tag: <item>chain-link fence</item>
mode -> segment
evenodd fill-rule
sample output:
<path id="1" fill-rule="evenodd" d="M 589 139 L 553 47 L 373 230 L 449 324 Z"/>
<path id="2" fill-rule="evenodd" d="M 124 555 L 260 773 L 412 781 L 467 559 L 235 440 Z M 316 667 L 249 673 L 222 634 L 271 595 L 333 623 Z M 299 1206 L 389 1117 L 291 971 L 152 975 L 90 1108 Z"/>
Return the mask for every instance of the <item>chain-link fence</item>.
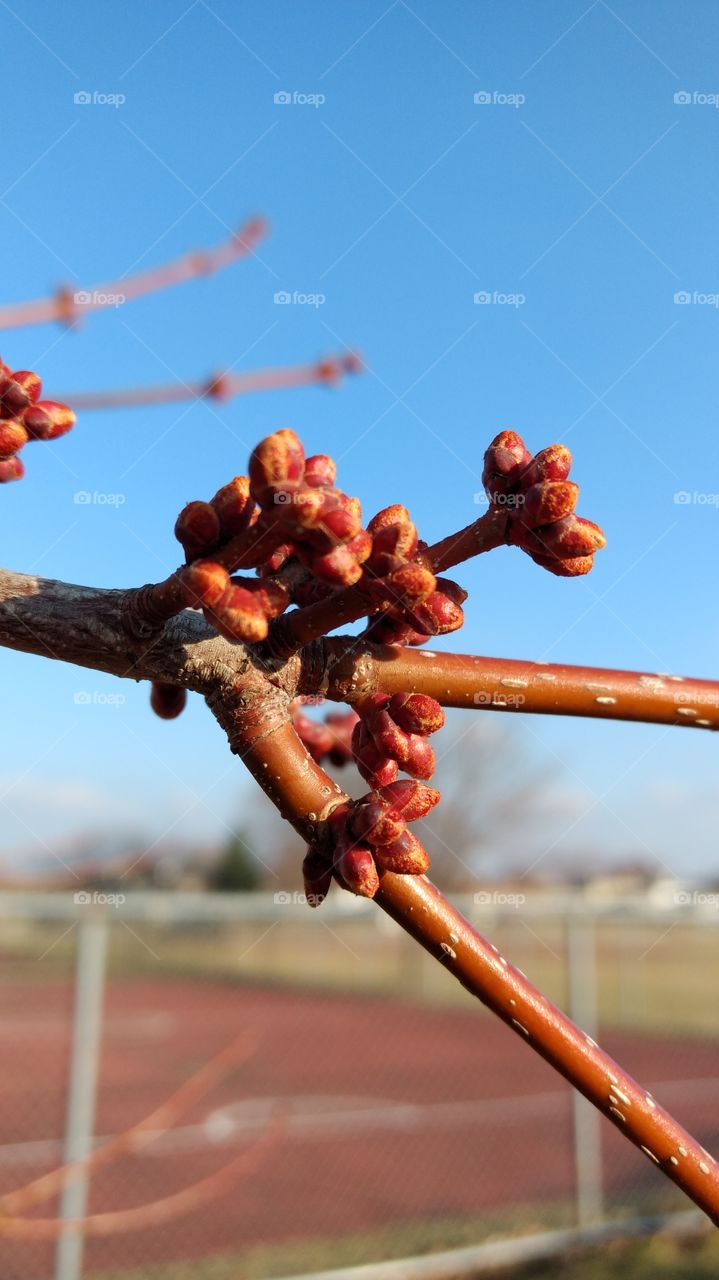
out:
<path id="1" fill-rule="evenodd" d="M 313 913 L 292 895 L 0 894 L 3 958 L 0 1003 L 5 1030 L 0 1149 L 1 1197 L 136 1125 L 180 1089 L 170 1113 L 153 1118 L 141 1141 L 15 1210 L 35 1222 L 19 1237 L 0 1233 L 1 1280 L 232 1280 L 282 1276 L 460 1248 L 506 1237 L 688 1208 L 682 1196 L 546 1065 L 373 906 L 337 893 Z M 476 925 L 549 996 L 560 1003 L 711 1150 L 719 1137 L 719 1010 L 713 989 L 719 947 L 713 903 L 691 902 L 654 907 L 634 898 L 605 906 L 582 899 L 483 893 L 459 905 Z M 51 1219 L 80 1219 L 94 1217 L 87 1229 L 67 1228 L 58 1239 Z M 236 1042 L 205 1081 L 200 1069 Z M 196 1087 L 183 1097 L 182 1085 L 195 1077 Z"/>

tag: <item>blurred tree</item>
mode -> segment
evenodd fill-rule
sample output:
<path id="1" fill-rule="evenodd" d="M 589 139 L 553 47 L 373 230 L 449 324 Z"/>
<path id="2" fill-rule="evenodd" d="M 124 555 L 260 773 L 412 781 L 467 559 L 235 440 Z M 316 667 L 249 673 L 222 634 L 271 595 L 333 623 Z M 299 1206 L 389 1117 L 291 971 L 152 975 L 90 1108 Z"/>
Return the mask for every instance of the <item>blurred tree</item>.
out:
<path id="1" fill-rule="evenodd" d="M 211 889 L 222 892 L 250 892 L 258 888 L 262 879 L 260 863 L 240 832 L 233 832 L 227 841 L 217 862 L 210 874 L 208 882 Z"/>

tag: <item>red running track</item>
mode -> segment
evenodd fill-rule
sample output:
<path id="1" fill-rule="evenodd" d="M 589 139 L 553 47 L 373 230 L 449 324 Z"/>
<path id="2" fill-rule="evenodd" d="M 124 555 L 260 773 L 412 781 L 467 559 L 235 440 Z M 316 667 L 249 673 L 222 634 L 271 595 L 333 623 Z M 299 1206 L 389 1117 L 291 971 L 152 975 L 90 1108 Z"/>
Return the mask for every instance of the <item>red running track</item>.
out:
<path id="1" fill-rule="evenodd" d="M 498 1021 L 474 1008 L 448 1010 L 375 998 L 188 980 L 143 980 L 108 985 L 97 1133 L 113 1134 L 137 1122 L 244 1027 L 259 1034 L 260 1048 L 157 1145 L 96 1175 L 91 1192 L 91 1211 L 118 1209 L 162 1198 L 217 1169 L 249 1142 L 277 1101 L 284 1101 L 288 1115 L 286 1135 L 253 1176 L 211 1204 L 161 1226 L 87 1243 L 85 1274 L 232 1254 L 258 1244 L 296 1243 L 300 1262 L 302 1242 L 432 1219 L 458 1219 L 517 1208 L 515 1223 L 526 1227 L 537 1221 L 531 1210 L 571 1198 L 573 1177 L 570 1089 Z M 0 1015 L 5 1029 L 0 1104 L 0 1190 L 13 1188 L 60 1163 L 72 990 L 62 984 L 0 987 Z M 621 1033 L 602 1036 L 602 1043 L 711 1150 L 719 1145 L 719 1049 L 714 1043 Z M 626 1203 L 664 1187 L 662 1175 L 604 1124 L 607 1194 Z M 0 1240 L 0 1280 L 47 1280 L 52 1274 L 53 1245 Z M 56 1212 L 52 1201 L 41 1213 Z"/>

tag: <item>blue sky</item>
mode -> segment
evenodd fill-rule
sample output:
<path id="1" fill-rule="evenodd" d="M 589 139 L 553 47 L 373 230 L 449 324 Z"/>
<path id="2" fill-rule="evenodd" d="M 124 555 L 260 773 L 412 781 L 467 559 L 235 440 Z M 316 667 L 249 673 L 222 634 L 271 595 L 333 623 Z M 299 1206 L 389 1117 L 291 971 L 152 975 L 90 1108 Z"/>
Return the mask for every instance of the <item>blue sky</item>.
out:
<path id="1" fill-rule="evenodd" d="M 3 559 L 12 568 L 91 584 L 128 587 L 161 576 L 178 560 L 171 529 L 178 509 L 243 470 L 252 444 L 279 425 L 297 429 L 309 451 L 328 450 L 338 457 L 342 486 L 360 495 L 368 515 L 389 501 L 404 500 L 430 541 L 476 517 L 482 450 L 500 427 L 517 428 L 534 450 L 560 438 L 573 449 L 583 514 L 602 523 L 610 543 L 587 580 L 554 580 L 517 551 L 503 550 L 463 567 L 456 576 L 471 592 L 464 631 L 441 642 L 453 650 L 711 676 L 717 672 L 718 619 L 713 571 L 719 518 L 717 181 L 719 12 L 711 0 L 542 4 L 520 1 L 247 5 L 216 0 L 120 7 L 77 2 L 69 9 L 28 0 L 0 14 L 5 48 L 1 228 L 4 302 L 42 296 L 61 281 L 88 286 L 218 241 L 252 211 L 268 215 L 274 231 L 257 256 L 217 276 L 95 316 L 74 333 L 49 325 L 5 333 L 2 354 L 13 366 L 38 369 L 49 393 L 201 377 L 226 364 L 241 369 L 303 361 L 356 344 L 370 371 L 334 390 L 311 388 L 197 405 L 84 415 L 67 439 L 27 450 L 28 478 L 2 492 Z M 151 717 L 145 688 L 5 652 L 0 822 L 1 856 L 45 860 L 74 833 L 105 830 L 184 839 L 218 837 L 242 812 L 245 780 L 199 699 L 171 726 Z M 715 754 L 708 736 L 686 730 L 525 717 L 512 720 L 518 748 L 554 762 L 556 803 L 518 854 L 528 862 L 587 849 L 652 857 L 676 873 L 716 866 Z M 274 304 L 277 290 L 324 295 L 321 306 Z M 122 495 L 122 504 L 74 502 L 77 491 Z M 74 103 L 82 92 L 124 96 L 122 105 Z"/>

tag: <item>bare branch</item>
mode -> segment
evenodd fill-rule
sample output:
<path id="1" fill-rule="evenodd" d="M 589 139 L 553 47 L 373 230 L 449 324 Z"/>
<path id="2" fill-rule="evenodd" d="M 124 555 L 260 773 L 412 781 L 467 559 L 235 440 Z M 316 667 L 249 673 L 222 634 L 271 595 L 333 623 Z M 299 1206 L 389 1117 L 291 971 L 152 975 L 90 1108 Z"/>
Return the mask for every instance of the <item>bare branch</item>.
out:
<path id="1" fill-rule="evenodd" d="M 380 889 L 373 900 L 478 998 L 594 1104 L 618 1128 L 719 1224 L 719 1169 L 712 1157 L 589 1037 L 548 1000 L 456 911 L 426 877 L 380 872 Z M 334 806 L 348 799 L 310 758 L 289 724 L 267 725 L 264 735 L 257 715 L 251 733 L 216 703 L 212 708 L 228 729 L 231 741 L 272 800 L 305 839 L 321 846 L 326 823 L 321 820 Z"/>
<path id="2" fill-rule="evenodd" d="M 254 252 L 254 248 L 268 234 L 269 226 L 263 218 L 254 217 L 219 245 L 212 249 L 192 251 L 169 263 L 131 276 L 127 276 L 87 289 L 60 288 L 53 297 L 22 303 L 10 304 L 0 308 L 0 329 L 7 329 L 54 321 L 74 325 L 82 316 L 116 305 L 118 296 L 123 302 L 182 283 L 196 277 L 209 275 Z"/>
<path id="3" fill-rule="evenodd" d="M 347 638 L 318 641 L 289 663 L 266 664 L 251 649 L 216 638 L 198 616 L 185 610 L 147 643 L 135 639 L 125 627 L 127 593 L 68 586 L 7 573 L 0 574 L 0 644 L 135 678 L 166 681 L 202 692 L 231 744 L 281 813 L 315 848 L 332 850 L 329 814 L 348 798 L 309 755 L 292 726 L 288 704 L 296 691 L 318 693 L 350 701 L 375 689 L 428 692 L 451 706 L 484 705 L 475 697 L 521 686 L 522 709 L 554 713 L 591 714 L 673 723 L 706 718 L 679 715 L 676 690 L 690 697 L 682 706 L 691 711 L 711 700 L 714 717 L 719 709 L 716 683 L 582 668 L 549 666 L 382 648 Z M 459 915 L 424 876 L 382 874 L 376 901 L 398 923 L 575 1086 L 719 1224 L 719 1172 L 713 1159 L 589 1038 L 544 997 Z M 235 1163 L 223 1172 L 157 1205 L 87 1219 L 89 1232 L 101 1234 L 159 1220 L 217 1192 Z M 0 1232 L 29 1235 L 57 1235 L 58 1223 L 0 1218 Z"/>
<path id="4" fill-rule="evenodd" d="M 75 412 L 146 406 L 189 401 L 205 398 L 225 401 L 249 393 L 311 385 L 337 385 L 348 371 L 355 371 L 353 356 L 330 356 L 320 360 L 294 366 L 266 368 L 237 374 L 221 372 L 204 380 L 180 381 L 162 385 L 95 392 L 68 392 L 57 397 L 72 405 Z"/>
<path id="5" fill-rule="evenodd" d="M 719 729 L 719 682 L 663 673 L 658 674 L 433 652 L 428 650 L 369 645 L 354 638 L 338 637 L 323 641 L 328 657 L 329 680 L 324 692 L 328 698 L 346 702 L 351 688 L 355 697 L 376 692 L 419 692 L 433 697 L 443 706 L 474 709 L 575 716 L 691 726 L 709 729 Z"/>
<path id="6" fill-rule="evenodd" d="M 126 591 L 89 588 L 0 570 L 0 646 L 38 655 L 127 678 L 172 683 L 203 693 L 218 679 L 234 680 L 252 665 L 253 658 L 242 644 L 230 644 L 221 638 L 195 612 L 185 611 L 148 639 L 136 638 L 125 625 Z"/>

